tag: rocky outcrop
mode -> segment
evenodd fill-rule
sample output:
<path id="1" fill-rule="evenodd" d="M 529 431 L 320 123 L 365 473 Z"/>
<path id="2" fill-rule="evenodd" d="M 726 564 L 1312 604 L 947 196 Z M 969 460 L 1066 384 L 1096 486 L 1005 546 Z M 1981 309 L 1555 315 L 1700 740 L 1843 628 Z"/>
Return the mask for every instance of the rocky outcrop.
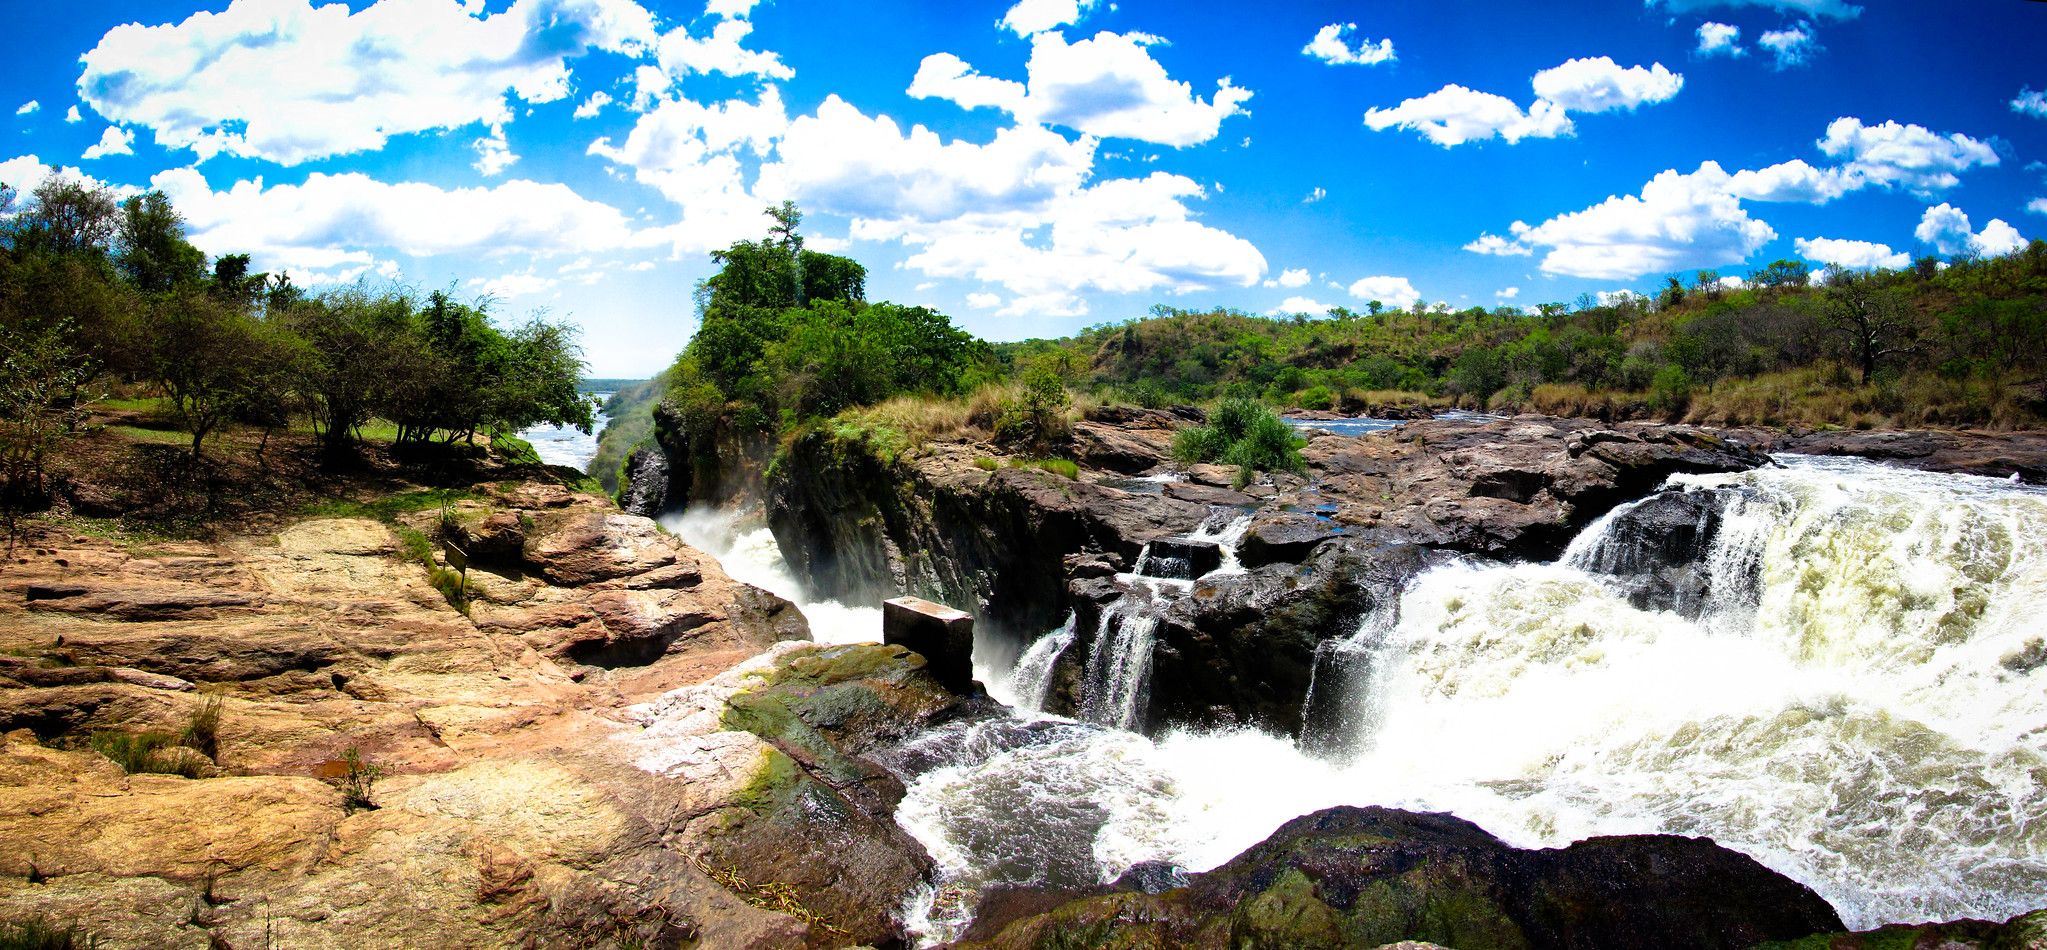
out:
<path id="1" fill-rule="evenodd" d="M 916 656 L 890 647 L 817 649 L 791 604 L 731 580 L 713 560 L 595 497 L 549 485 L 485 484 L 444 518 L 472 550 L 465 614 L 391 525 L 363 519 L 305 520 L 274 535 L 211 544 L 135 544 L 74 535 L 38 537 L 7 570 L 0 604 L 0 919 L 35 914 L 84 927 L 106 948 L 260 946 L 672 946 L 802 948 L 886 943 L 900 936 L 891 911 L 930 861 L 891 821 L 901 785 L 862 755 L 951 708 Z M 712 681 L 715 712 L 703 729 L 661 736 L 639 706 Z M 173 745 L 147 759 L 205 778 L 125 771 L 96 744 L 148 734 Z M 433 531 L 445 515 L 432 509 L 405 519 Z M 767 648 L 769 654 L 734 675 L 724 671 Z"/>
<path id="2" fill-rule="evenodd" d="M 619 507 L 628 514 L 657 518 L 666 510 L 670 492 L 670 464 L 667 453 L 657 444 L 644 444 L 630 450 L 620 471 Z"/>
<path id="3" fill-rule="evenodd" d="M 1761 564 L 1715 564 L 1709 559 L 1726 509 L 1737 493 L 1733 490 L 1682 490 L 1670 489 L 1616 510 L 1598 535 L 1581 541 L 1583 551 L 1574 550 L 1573 565 L 1609 577 L 1637 609 L 1670 611 L 1697 620 L 1709 606 L 1717 569 L 1745 575 L 1720 579 L 1730 591 L 1759 591 Z"/>
<path id="4" fill-rule="evenodd" d="M 815 596 L 866 604 L 907 593 L 971 611 L 981 626 L 1017 636 L 1033 636 L 1059 624 L 1066 613 L 1066 556 L 1083 553 L 1104 555 L 1115 570 L 1128 569 L 1149 540 L 1190 531 L 1211 515 L 1208 506 L 1122 489 L 1099 478 L 1071 479 L 1033 467 L 981 466 L 989 458 L 983 445 L 939 443 L 915 458 L 885 460 L 870 446 L 819 430 L 796 439 L 769 486 L 768 521 L 791 568 Z"/>
<path id="5" fill-rule="evenodd" d="M 1946 950 L 2047 950 L 2047 910 L 2035 910 L 2012 918 L 2002 923 L 1978 920 L 1963 920 L 1940 923 L 1890 925 L 1869 931 L 1815 934 L 1798 940 L 1764 942 L 1756 945 L 1752 950 L 1887 950 L 1891 948 Z"/>
<path id="6" fill-rule="evenodd" d="M 1254 947 L 1379 948 L 1404 941 L 1422 941 L 1467 950 L 1737 950 L 1765 940 L 1785 940 L 1839 928 L 1839 917 L 1812 891 L 1706 839 L 1660 836 L 1593 838 L 1562 849 L 1526 851 L 1508 847 L 1476 826 L 1452 816 L 1339 806 L 1289 822 L 1262 843 L 1211 872 L 1188 875 L 1186 884 L 1153 894 L 1124 881 L 1110 893 L 1084 896 L 1049 912 L 1016 919 L 984 914 L 958 946 L 1002 950 L 1127 947 L 1227 948 Z"/>
<path id="7" fill-rule="evenodd" d="M 1969 474 L 2000 478 L 2016 476 L 2026 484 L 2047 485 L 2047 432 L 1993 432 L 1940 430 L 1864 431 L 1841 430 L 1818 432 L 1803 429 L 1786 432 L 1762 429 L 1743 429 L 1738 433 L 1768 451 L 1830 456 L 1854 456 L 1926 471 Z"/>
<path id="8" fill-rule="evenodd" d="M 1347 537 L 1321 547 L 1301 564 L 1269 564 L 1243 572 L 1211 574 L 1193 583 L 1186 595 L 1169 599 L 1149 594 L 1145 582 L 1110 579 L 1076 580 L 1071 586 L 1078 634 L 1056 665 L 1045 709 L 1070 716 L 1085 708 L 1089 685 L 1084 668 L 1102 631 L 1102 616 L 1128 597 L 1151 598 L 1158 617 L 1151 644 L 1150 673 L 1135 726 L 1148 733 L 1171 725 L 1250 726 L 1285 735 L 1303 734 L 1304 708 L 1324 645 L 1356 635 L 1364 617 L 1375 611 L 1396 611 L 1400 592 L 1411 577 L 1450 558 L 1413 545 Z"/>

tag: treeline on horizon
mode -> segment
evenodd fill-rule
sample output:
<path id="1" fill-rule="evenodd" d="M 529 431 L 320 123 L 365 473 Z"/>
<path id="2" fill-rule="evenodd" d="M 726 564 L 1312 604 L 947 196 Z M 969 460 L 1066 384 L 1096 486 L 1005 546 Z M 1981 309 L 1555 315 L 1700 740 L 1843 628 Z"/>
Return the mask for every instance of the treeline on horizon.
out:
<path id="1" fill-rule="evenodd" d="M 1401 406 L 1438 406 L 1602 416 L 1680 418 L 1717 424 L 1898 425 L 2021 427 L 2043 422 L 2042 364 L 2047 358 L 2047 241 L 2038 241 L 1999 258 L 1920 259 L 1904 270 L 1810 270 L 1803 262 L 1779 260 L 1729 287 L 1714 270 L 1699 271 L 1689 285 L 1674 275 L 1657 296 L 1580 297 L 1577 303 L 1454 310 L 1443 304 L 1388 309 L 1374 302 L 1363 313 L 1334 307 L 1326 317 L 1268 318 L 1229 309 L 1197 311 L 1158 306 L 1146 317 L 1091 327 L 1071 337 L 996 345 L 1006 365 L 1051 364 L 1072 384 L 1150 406 L 1227 397 L 1255 397 L 1286 408 L 1366 412 Z"/>
<path id="2" fill-rule="evenodd" d="M 502 327 L 488 313 L 490 300 L 461 303 L 445 292 L 355 283 L 309 294 L 284 276 L 250 272 L 248 254 L 209 257 L 188 241 L 182 218 L 160 191 L 123 197 L 105 187 L 55 175 L 25 196 L 0 183 L 0 499 L 11 513 L 46 504 L 46 462 L 110 396 L 155 407 L 187 435 L 190 459 L 206 465 L 209 445 L 230 429 L 259 430 L 265 447 L 274 431 L 309 428 L 329 464 L 354 458 L 367 427 L 378 424 L 399 449 L 512 433 L 542 422 L 590 428 L 593 407 L 576 389 L 583 365 L 574 325 L 539 317 Z"/>
<path id="3" fill-rule="evenodd" d="M 1451 310 L 1446 304 L 1332 309 L 1326 316 L 1266 317 L 1229 309 L 1198 311 L 1156 305 L 1146 317 L 1092 326 L 1068 338 L 989 344 L 961 331 L 935 310 L 865 301 L 865 268 L 850 259 L 803 249 L 795 205 L 769 209 L 769 234 L 712 254 L 723 269 L 696 287 L 699 330 L 672 366 L 652 380 L 621 390 L 606 408 L 613 418 L 589 471 L 613 489 L 627 453 L 657 436 L 652 408 L 664 405 L 668 444 L 684 443 L 698 466 L 715 464 L 720 447 L 750 436 L 788 437 L 827 423 L 895 445 L 970 426 L 1026 455 L 1049 453 L 1063 424 L 1095 404 L 1118 402 L 1149 406 L 1251 399 L 1279 408 L 1367 413 L 1464 408 L 1737 425 L 2031 427 L 2047 421 L 2042 373 L 2047 354 L 2047 241 L 1996 258 L 1921 259 L 1905 270 L 1811 270 L 1801 261 L 1777 261 L 1734 282 L 1711 270 L 1669 279 L 1656 297 L 1628 294 L 1519 308 Z"/>

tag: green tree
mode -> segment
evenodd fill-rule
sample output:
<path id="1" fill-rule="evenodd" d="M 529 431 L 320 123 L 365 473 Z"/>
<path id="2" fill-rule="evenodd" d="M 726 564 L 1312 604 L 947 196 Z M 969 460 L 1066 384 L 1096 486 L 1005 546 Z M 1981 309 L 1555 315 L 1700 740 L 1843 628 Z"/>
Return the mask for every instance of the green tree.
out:
<path id="1" fill-rule="evenodd" d="M 277 356 L 270 344 L 271 333 L 247 312 L 190 289 L 154 302 L 145 320 L 141 356 L 149 378 L 160 386 L 182 428 L 191 435 L 191 455 L 199 458 L 205 438 L 239 413 L 261 416 L 265 412 L 250 405 L 261 397 L 281 398 L 280 394 L 263 386 L 265 371 L 277 367 Z"/>
<path id="2" fill-rule="evenodd" d="M 1852 357 L 1859 367 L 1861 382 L 1866 385 L 1880 362 L 1892 357 L 1918 352 L 1917 326 L 1899 293 L 1870 276 L 1842 270 L 1833 277 L 1820 299 L 1823 318 L 1844 340 Z"/>
<path id="3" fill-rule="evenodd" d="M 115 264 L 122 275 L 144 293 L 164 293 L 184 284 L 197 282 L 205 278 L 205 254 L 187 241 L 183 220 L 162 192 L 152 191 L 130 197 L 122 204 L 114 236 Z"/>

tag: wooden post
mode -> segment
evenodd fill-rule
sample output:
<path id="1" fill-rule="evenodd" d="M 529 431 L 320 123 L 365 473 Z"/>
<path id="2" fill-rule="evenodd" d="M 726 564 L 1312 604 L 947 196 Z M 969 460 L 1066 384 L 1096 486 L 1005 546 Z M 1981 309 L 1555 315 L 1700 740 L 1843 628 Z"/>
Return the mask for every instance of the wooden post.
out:
<path id="1" fill-rule="evenodd" d="M 466 599 L 467 583 L 466 578 L 468 563 L 468 558 L 463 550 L 451 542 L 444 541 L 444 555 L 449 566 L 460 573 L 461 595 Z"/>

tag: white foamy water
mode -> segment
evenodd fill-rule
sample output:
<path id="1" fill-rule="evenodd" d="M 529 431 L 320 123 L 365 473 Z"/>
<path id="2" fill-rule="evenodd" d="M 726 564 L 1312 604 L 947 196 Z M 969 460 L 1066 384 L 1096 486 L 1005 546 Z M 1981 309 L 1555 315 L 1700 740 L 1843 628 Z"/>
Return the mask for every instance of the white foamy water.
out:
<path id="1" fill-rule="evenodd" d="M 1286 820 L 1327 806 L 1374 804 L 1459 814 L 1519 847 L 1555 847 L 1598 834 L 1704 834 L 1818 890 L 1852 927 L 1963 917 L 1998 919 L 2047 904 L 2047 492 L 1988 479 L 1898 471 L 1859 461 L 1784 457 L 1785 467 L 1732 475 L 1672 479 L 1675 486 L 1736 492 L 1708 560 L 1717 571 L 1700 620 L 1635 608 L 1601 577 L 1562 564 L 1440 567 L 1411 583 L 1389 628 L 1343 645 L 1372 652 L 1360 707 L 1349 713 L 1356 754 L 1341 766 L 1300 753 L 1291 741 L 1247 731 L 1145 737 L 1076 723 L 1027 738 L 1016 723 L 982 725 L 950 762 L 914 782 L 899 818 L 940 860 L 941 888 L 908 910 L 927 941 L 952 936 L 972 903 L 958 892 L 996 882 L 1082 883 L 1111 880 L 1137 861 L 1160 859 L 1205 871 L 1260 841 Z"/>
<path id="2" fill-rule="evenodd" d="M 817 601 L 809 599 L 788 569 L 771 532 L 765 526 L 742 531 L 731 514 L 693 507 L 682 513 L 662 516 L 658 523 L 691 545 L 712 555 L 732 578 L 768 591 L 796 604 L 808 621 L 814 640 L 820 643 L 836 644 L 880 641 L 882 636 L 881 608 L 877 606 L 850 606 L 834 601 Z"/>

